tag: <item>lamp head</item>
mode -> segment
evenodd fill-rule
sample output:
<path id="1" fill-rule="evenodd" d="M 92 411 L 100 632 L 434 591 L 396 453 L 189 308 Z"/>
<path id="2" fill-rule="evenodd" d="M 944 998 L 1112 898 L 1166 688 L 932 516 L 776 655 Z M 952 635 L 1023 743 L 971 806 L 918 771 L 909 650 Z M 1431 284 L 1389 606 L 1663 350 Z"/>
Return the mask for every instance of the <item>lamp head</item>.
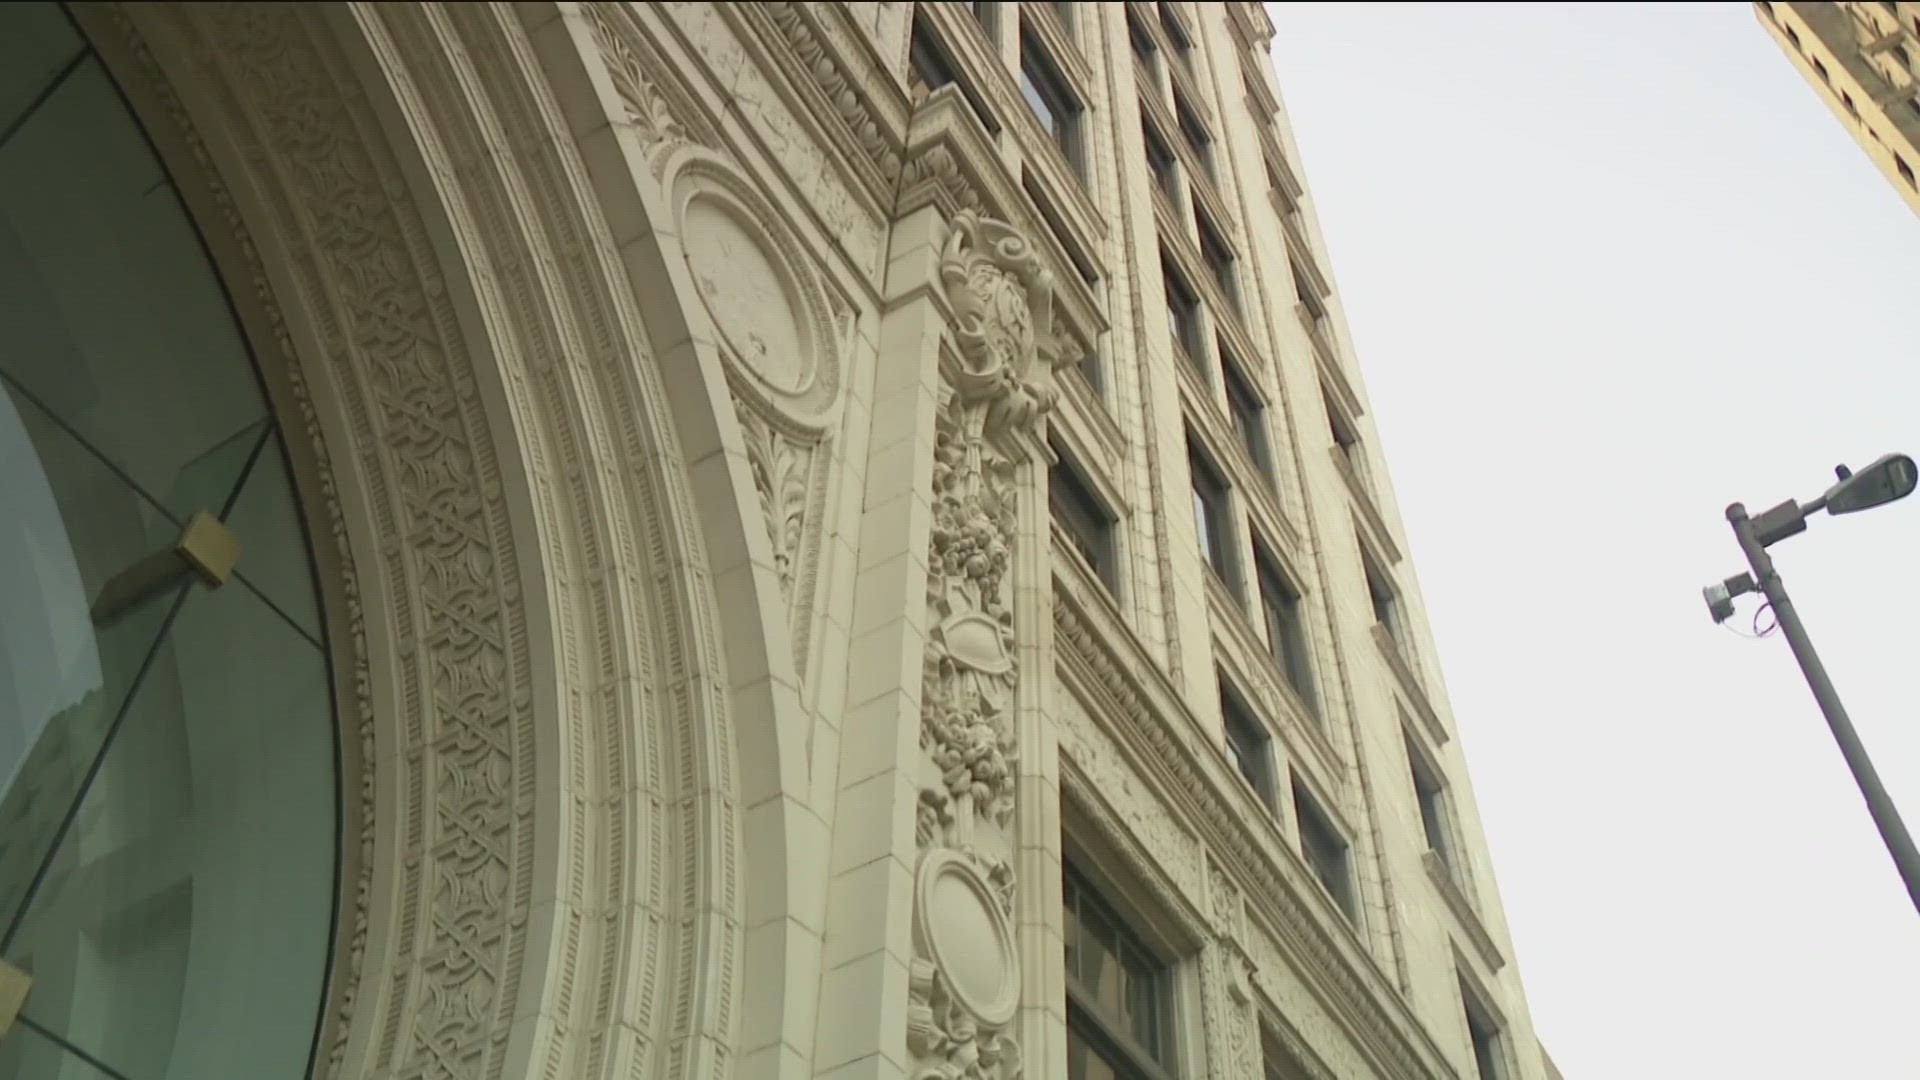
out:
<path id="1" fill-rule="evenodd" d="M 1905 497 L 1913 492 L 1920 479 L 1920 470 L 1910 456 L 1898 453 L 1885 455 L 1857 472 L 1846 473 L 1844 466 L 1835 470 L 1840 480 L 1824 495 L 1827 511 L 1831 514 L 1852 513 L 1876 507 Z"/>

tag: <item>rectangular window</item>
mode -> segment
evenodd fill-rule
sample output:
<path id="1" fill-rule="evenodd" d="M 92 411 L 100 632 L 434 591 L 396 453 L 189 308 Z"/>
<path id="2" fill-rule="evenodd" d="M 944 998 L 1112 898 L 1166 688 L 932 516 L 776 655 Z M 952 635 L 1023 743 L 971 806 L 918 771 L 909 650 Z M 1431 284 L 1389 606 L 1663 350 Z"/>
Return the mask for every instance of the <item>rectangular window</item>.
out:
<path id="1" fill-rule="evenodd" d="M 1854 119 L 1859 119 L 1860 115 L 1856 105 L 1850 95 L 1843 91 L 1840 96 L 1845 109 Z"/>
<path id="2" fill-rule="evenodd" d="M 1127 27 L 1132 51 L 1146 77 L 1146 82 L 1156 90 L 1158 86 L 1159 70 L 1159 51 L 1150 36 L 1129 7 L 1127 15 Z"/>
<path id="3" fill-rule="evenodd" d="M 1063 929 L 1068 1006 L 1068 1076 L 1077 1080 L 1147 1077 L 1171 1059 L 1170 969 L 1153 953 L 1069 856 L 1062 864 Z"/>
<path id="4" fill-rule="evenodd" d="M 1796 49 L 1801 50 L 1801 42 L 1796 30 L 1791 26 L 1785 26 L 1785 33 Z"/>
<path id="5" fill-rule="evenodd" d="M 1263 1033 L 1262 1042 L 1262 1080 L 1311 1080 L 1313 1074 L 1303 1065 L 1298 1057 L 1280 1045 L 1277 1041 Z"/>
<path id="6" fill-rule="evenodd" d="M 1179 174 L 1176 156 L 1170 147 L 1143 115 L 1142 129 L 1146 148 L 1147 161 L 1157 186 L 1173 206 L 1179 206 Z"/>
<path id="7" fill-rule="evenodd" d="M 1106 507 L 1072 459 L 1056 446 L 1055 453 L 1058 460 L 1049 472 L 1049 502 L 1051 514 L 1069 536 L 1075 548 L 1110 591 L 1118 596 L 1117 559 L 1114 547 L 1115 517 Z"/>
<path id="8" fill-rule="evenodd" d="M 1178 14 L 1163 0 L 1158 6 L 1159 17 L 1164 32 L 1179 62 L 1189 75 L 1193 75 L 1192 51 L 1193 47 L 1191 37 L 1186 31 Z"/>
<path id="9" fill-rule="evenodd" d="M 1295 815 L 1298 822 L 1302 855 L 1319 881 L 1343 913 L 1357 921 L 1357 904 L 1353 886 L 1348 843 L 1311 795 L 1296 774 L 1292 784 Z"/>
<path id="10" fill-rule="evenodd" d="M 1199 447 L 1189 439 L 1188 454 L 1192 481 L 1194 510 L 1201 550 L 1209 565 L 1230 593 L 1238 594 L 1234 556 L 1234 538 L 1229 500 L 1229 486 L 1218 470 Z"/>
<path id="11" fill-rule="evenodd" d="M 1175 101 L 1176 121 L 1181 133 L 1201 167 L 1211 177 L 1214 173 L 1214 164 L 1212 154 L 1212 141 L 1205 128 L 1183 99 L 1176 92 Z"/>
<path id="12" fill-rule="evenodd" d="M 949 84 L 957 85 L 975 115 L 990 134 L 998 134 L 1000 127 L 992 112 L 986 108 L 972 87 L 958 77 L 956 68 L 946 50 L 926 23 L 916 20 L 913 25 L 910 44 L 910 94 L 915 103 L 922 102 L 935 91 Z"/>
<path id="13" fill-rule="evenodd" d="M 1208 268 L 1229 304 L 1238 312 L 1241 308 L 1236 273 L 1235 261 L 1217 230 L 1201 215 L 1196 211 L 1195 219 L 1200 249 Z"/>
<path id="14" fill-rule="evenodd" d="M 1459 986 L 1475 1061 L 1478 1080 L 1507 1080 L 1507 1071 L 1504 1066 L 1504 1053 L 1502 1031 L 1491 1010 L 1464 979 L 1459 979 Z"/>
<path id="15" fill-rule="evenodd" d="M 1228 404 L 1240 440 L 1255 468 L 1277 494 L 1277 484 L 1265 426 L 1266 408 L 1247 381 L 1226 349 L 1221 345 L 1222 367 Z"/>
<path id="16" fill-rule="evenodd" d="M 995 37 L 994 32 L 997 27 L 998 3 L 991 0 L 976 0 L 968 5 L 976 20 L 986 32 L 989 38 Z"/>
<path id="17" fill-rule="evenodd" d="M 1372 556 L 1363 551 L 1363 565 L 1373 614 L 1377 623 L 1385 628 L 1398 644 L 1405 646 L 1404 630 L 1399 598 L 1396 590 L 1389 577 L 1378 565 Z"/>
<path id="18" fill-rule="evenodd" d="M 1207 369 L 1201 334 L 1199 302 L 1193 290 L 1163 253 L 1162 268 L 1169 314 L 1175 341 L 1187 361 L 1204 376 Z"/>
<path id="19" fill-rule="evenodd" d="M 1055 13 L 1063 28 L 1070 34 L 1074 31 L 1074 4 L 1069 2 L 1061 2 L 1057 0 L 1049 5 Z"/>
<path id="20" fill-rule="evenodd" d="M 1812 60 L 1812 65 L 1816 73 L 1823 82 L 1830 82 L 1830 76 L 1827 69 L 1821 60 L 1817 58 Z"/>
<path id="21" fill-rule="evenodd" d="M 1450 870 L 1454 868 L 1454 852 L 1450 834 L 1445 789 L 1438 770 L 1411 736 L 1403 732 L 1413 785 L 1428 847 Z"/>
<path id="22" fill-rule="evenodd" d="M 1270 813 L 1277 813 L 1270 737 L 1265 727 L 1239 693 L 1229 684 L 1224 675 L 1217 675 L 1218 689 L 1226 746 L 1238 770 L 1252 787 Z"/>
<path id="23" fill-rule="evenodd" d="M 1082 106 L 1067 88 L 1067 83 L 1052 60 L 1030 35 L 1022 35 L 1020 86 L 1024 98 L 1050 136 L 1059 147 L 1076 174 L 1082 174 L 1081 130 Z"/>
<path id="24" fill-rule="evenodd" d="M 1896 157 L 1896 165 L 1899 174 L 1911 188 L 1916 185 L 1916 177 L 1913 167 L 1903 158 Z"/>
<path id="25" fill-rule="evenodd" d="M 954 69 L 944 50 L 936 41 L 926 24 L 916 21 L 913 27 L 910 46 L 910 65 L 915 101 L 922 100 L 933 91 L 958 81 Z"/>
<path id="26" fill-rule="evenodd" d="M 1098 271 L 1092 260 L 1075 241 L 1069 232 L 1053 200 L 1044 193 L 1036 183 L 1032 175 L 1023 168 L 1022 181 L 1023 190 L 1034 203 L 1053 236 L 1058 242 L 1077 272 L 1089 286 L 1096 286 L 1100 280 Z"/>
<path id="27" fill-rule="evenodd" d="M 1307 631 L 1303 596 L 1289 579 L 1276 560 L 1264 550 L 1256 550 L 1263 617 L 1270 651 L 1295 694 L 1309 710 L 1317 711 L 1310 642 Z"/>

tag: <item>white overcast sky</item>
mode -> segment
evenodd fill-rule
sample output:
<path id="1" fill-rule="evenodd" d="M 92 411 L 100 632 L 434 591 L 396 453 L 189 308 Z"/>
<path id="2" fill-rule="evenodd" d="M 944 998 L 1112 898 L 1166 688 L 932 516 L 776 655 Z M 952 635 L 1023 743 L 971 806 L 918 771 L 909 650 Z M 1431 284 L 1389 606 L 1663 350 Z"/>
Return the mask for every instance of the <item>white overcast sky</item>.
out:
<path id="1" fill-rule="evenodd" d="M 1277 70 L 1407 528 L 1539 1034 L 1569 1080 L 1920 1078 L 1920 924 L 1781 636 L 1753 642 L 1710 624 L 1699 588 L 1745 568 L 1722 513 L 1736 499 L 1754 510 L 1821 492 L 1836 465 L 1920 447 L 1920 224 L 1760 27 L 1750 4 L 1286 4 L 1271 4 Z M 1920 828 L 1920 705 L 1914 683 L 1920 627 L 1920 497 L 1858 516 L 1814 519 L 1808 532 L 1774 547 L 1777 564 L 1896 800 Z M 1735 624 L 1750 629 L 1751 597 Z"/>

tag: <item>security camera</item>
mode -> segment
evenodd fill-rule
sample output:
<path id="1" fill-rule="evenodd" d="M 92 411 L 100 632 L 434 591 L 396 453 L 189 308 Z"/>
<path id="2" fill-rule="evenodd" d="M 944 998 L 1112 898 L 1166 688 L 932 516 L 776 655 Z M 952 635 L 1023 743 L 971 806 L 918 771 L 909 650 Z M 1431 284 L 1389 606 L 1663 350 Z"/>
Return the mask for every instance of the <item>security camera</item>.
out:
<path id="1" fill-rule="evenodd" d="M 1701 590 L 1715 624 L 1721 624 L 1733 616 L 1733 598 L 1746 593 L 1757 591 L 1758 587 L 1750 574 L 1742 573 L 1717 584 L 1710 585 Z"/>
<path id="2" fill-rule="evenodd" d="M 1734 612 L 1731 592 L 1725 584 L 1707 585 L 1702 591 L 1710 613 L 1715 624 L 1721 624 L 1731 618 Z"/>

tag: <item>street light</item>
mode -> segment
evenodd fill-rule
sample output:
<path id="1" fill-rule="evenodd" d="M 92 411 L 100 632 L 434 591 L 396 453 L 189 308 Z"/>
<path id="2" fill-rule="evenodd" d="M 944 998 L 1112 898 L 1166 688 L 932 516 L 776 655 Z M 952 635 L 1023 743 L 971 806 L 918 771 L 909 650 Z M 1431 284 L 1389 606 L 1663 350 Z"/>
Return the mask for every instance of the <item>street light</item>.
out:
<path id="1" fill-rule="evenodd" d="M 1855 474 L 1842 465 L 1836 468 L 1837 483 L 1806 506 L 1789 499 L 1751 519 L 1742 503 L 1732 503 L 1725 512 L 1751 569 L 1702 590 L 1714 622 L 1722 623 L 1733 614 L 1732 598 L 1757 590 L 1765 596 L 1868 806 L 1871 815 L 1915 905 L 1920 911 L 1920 856 L 1894 804 L 1886 792 L 1794 608 L 1765 548 L 1805 530 L 1808 515 L 1823 509 L 1830 514 L 1855 513 L 1903 498 L 1914 492 L 1920 473 L 1911 457 L 1889 453 Z"/>

